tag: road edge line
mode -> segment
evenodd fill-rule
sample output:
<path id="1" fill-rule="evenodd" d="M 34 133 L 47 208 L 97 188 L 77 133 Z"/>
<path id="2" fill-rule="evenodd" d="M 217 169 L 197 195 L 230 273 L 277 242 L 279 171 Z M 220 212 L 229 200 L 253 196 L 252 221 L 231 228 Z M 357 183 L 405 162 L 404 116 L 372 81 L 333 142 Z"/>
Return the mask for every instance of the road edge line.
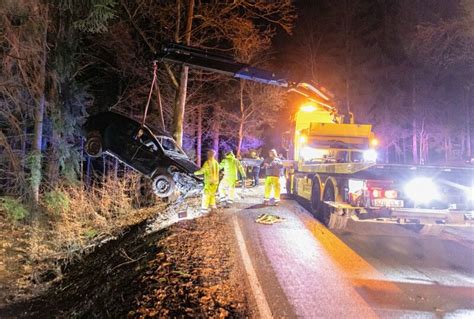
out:
<path id="1" fill-rule="evenodd" d="M 239 224 L 235 215 L 233 215 L 234 230 L 236 237 L 241 256 L 250 286 L 253 295 L 256 302 L 259 313 L 261 318 L 273 318 L 270 308 L 257 276 L 249 255 Z"/>

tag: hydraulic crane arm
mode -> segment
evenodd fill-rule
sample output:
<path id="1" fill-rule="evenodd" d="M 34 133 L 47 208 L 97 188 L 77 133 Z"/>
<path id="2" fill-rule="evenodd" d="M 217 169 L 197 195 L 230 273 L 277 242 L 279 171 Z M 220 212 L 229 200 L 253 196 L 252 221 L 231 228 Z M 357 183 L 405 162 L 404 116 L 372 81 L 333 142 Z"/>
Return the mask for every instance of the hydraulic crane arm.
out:
<path id="1" fill-rule="evenodd" d="M 232 58 L 227 56 L 215 54 L 206 50 L 175 44 L 167 44 L 162 47 L 161 51 L 158 55 L 158 59 L 168 62 L 177 63 L 187 65 L 191 67 L 215 72 L 241 79 L 251 80 L 256 82 L 284 87 L 289 87 L 290 85 L 288 81 L 279 77 L 274 73 L 253 67 L 247 64 L 237 62 Z"/>
<path id="2" fill-rule="evenodd" d="M 171 43 L 162 46 L 161 50 L 157 55 L 158 60 L 168 62 L 182 64 L 186 65 L 190 67 L 215 72 L 237 78 L 286 88 L 291 92 L 295 92 L 319 104 L 329 111 L 336 113 L 336 108 L 330 104 L 332 104 L 328 96 L 320 90 L 309 84 L 292 82 L 272 72 L 265 70 L 253 67 L 249 65 L 235 61 L 232 57 L 221 55 L 202 49 Z"/>

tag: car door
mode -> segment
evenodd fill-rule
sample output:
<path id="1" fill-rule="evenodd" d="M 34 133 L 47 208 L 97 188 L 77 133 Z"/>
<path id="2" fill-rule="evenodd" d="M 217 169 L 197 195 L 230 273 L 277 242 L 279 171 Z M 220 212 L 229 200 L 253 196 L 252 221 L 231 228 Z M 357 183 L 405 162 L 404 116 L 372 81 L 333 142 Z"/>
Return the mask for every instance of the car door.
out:
<path id="1" fill-rule="evenodd" d="M 133 121 L 118 118 L 109 124 L 105 130 L 104 135 L 104 140 L 107 151 L 118 158 L 126 164 L 133 167 L 132 160 L 137 151 L 137 150 L 140 145 L 134 138 L 139 128 L 139 124 Z"/>
<path id="2" fill-rule="evenodd" d="M 158 165 L 160 160 L 163 156 L 163 151 L 159 144 L 151 132 L 146 128 L 140 128 L 141 131 L 136 135 L 137 143 L 138 146 L 135 153 L 132 158 L 131 162 L 133 167 L 145 174 L 150 176 L 156 169 Z"/>

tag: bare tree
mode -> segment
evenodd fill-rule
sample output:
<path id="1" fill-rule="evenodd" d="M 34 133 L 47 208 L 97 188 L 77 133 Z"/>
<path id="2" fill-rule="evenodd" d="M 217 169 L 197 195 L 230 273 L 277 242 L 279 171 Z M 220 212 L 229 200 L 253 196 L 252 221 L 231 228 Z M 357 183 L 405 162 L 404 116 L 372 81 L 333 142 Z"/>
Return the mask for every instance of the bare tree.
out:
<path id="1" fill-rule="evenodd" d="M 185 109 L 187 91 L 188 79 L 188 66 L 182 66 L 180 71 L 179 84 L 175 101 L 175 106 L 173 116 L 173 125 L 172 129 L 173 135 L 178 145 L 182 147 L 183 137 L 183 124 Z M 186 26 L 184 32 L 184 43 L 189 46 L 191 43 L 192 28 L 194 13 L 194 0 L 188 0 L 187 6 L 186 21 Z M 179 31 L 179 25 L 176 30 L 177 34 Z"/>

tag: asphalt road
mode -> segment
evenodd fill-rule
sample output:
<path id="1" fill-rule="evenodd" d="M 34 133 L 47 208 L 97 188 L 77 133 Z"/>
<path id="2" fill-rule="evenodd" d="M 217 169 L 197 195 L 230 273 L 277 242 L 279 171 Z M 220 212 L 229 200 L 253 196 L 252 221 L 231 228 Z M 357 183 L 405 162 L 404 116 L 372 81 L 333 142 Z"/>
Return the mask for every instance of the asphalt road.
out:
<path id="1" fill-rule="evenodd" d="M 474 251 L 468 241 L 446 239 L 442 236 L 434 236 L 396 225 L 385 227 L 379 224 L 350 225 L 342 233 L 331 232 L 318 222 L 297 201 L 284 200 L 279 207 L 264 207 L 261 203 L 261 189 L 251 191 L 246 189 L 244 196 L 230 212 L 235 216 L 234 225 L 241 234 L 256 278 L 250 276 L 262 293 L 273 318 L 378 318 L 474 318 Z M 283 222 L 270 225 L 257 224 L 254 219 L 262 213 L 270 213 L 285 218 Z M 260 293 L 252 288 L 254 295 Z"/>

